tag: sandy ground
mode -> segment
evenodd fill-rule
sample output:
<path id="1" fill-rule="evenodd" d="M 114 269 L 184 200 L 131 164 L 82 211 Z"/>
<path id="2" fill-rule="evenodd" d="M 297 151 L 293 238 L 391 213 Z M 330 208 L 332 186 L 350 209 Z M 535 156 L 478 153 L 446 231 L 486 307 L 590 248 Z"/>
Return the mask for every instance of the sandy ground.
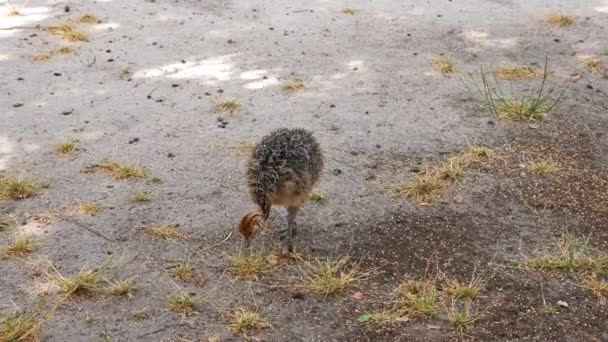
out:
<path id="1" fill-rule="evenodd" d="M 493 260 L 503 265 L 518 257 L 522 243 L 527 251 L 539 249 L 565 228 L 592 238 L 593 247 L 606 251 L 605 216 L 589 214 L 605 204 L 605 183 L 589 182 L 578 195 L 568 187 L 550 186 L 558 195 L 556 209 L 540 216 L 520 195 L 541 185 L 523 182 L 518 172 L 503 168 L 476 169 L 431 207 L 422 207 L 387 190 L 393 184 L 414 179 L 413 167 L 438 162 L 444 155 L 465 149 L 472 141 L 496 148 L 518 141 L 535 148 L 553 147 L 556 154 L 573 158 L 596 176 L 605 177 L 608 80 L 583 68 L 583 59 L 596 56 L 608 64 L 608 1 L 572 1 L 455 0 L 443 1 L 312 1 L 300 4 L 279 0 L 244 2 L 220 1 L 12 1 L 0 0 L 0 175 L 23 175 L 50 186 L 37 197 L 20 201 L 0 200 L 0 212 L 19 217 L 19 226 L 0 234 L 0 245 L 6 246 L 18 232 L 26 231 L 42 243 L 40 249 L 25 260 L 0 260 L 0 313 L 7 314 L 34 301 L 43 292 L 59 297 L 35 266 L 47 258 L 66 273 L 103 264 L 109 255 L 121 276 L 138 275 L 138 291 L 128 300 L 105 295 L 67 300 L 41 330 L 43 341 L 99 341 L 104 335 L 114 341 L 153 341 L 204 340 L 215 335 L 225 341 L 247 339 L 230 331 L 221 308 L 256 305 L 273 323 L 273 329 L 246 337 L 265 341 L 438 341 L 456 338 L 445 316 L 378 329 L 357 324 L 357 316 L 380 305 L 405 275 L 423 276 L 429 259 L 435 257 L 445 272 L 463 277 Z M 242 213 L 253 208 L 245 187 L 243 143 L 255 142 L 273 128 L 302 126 L 314 132 L 326 152 L 326 168 L 318 189 L 328 195 L 325 204 L 311 203 L 302 211 L 299 249 L 316 255 L 351 255 L 379 274 L 357 284 L 343 297 L 325 297 L 277 284 L 292 284 L 300 274 L 294 265 L 256 282 L 242 282 L 225 274 L 228 258 L 240 245 L 237 236 L 220 245 Z M 487 311 L 466 338 L 484 340 L 608 341 L 607 309 L 573 283 L 505 268 L 490 282 L 484 301 Z M 542 66 L 546 56 L 550 59 L 551 84 L 569 87 L 556 111 L 540 126 L 500 122 L 475 102 L 460 81 L 468 71 L 503 63 Z M 108 158 L 146 166 L 150 175 L 163 181 L 116 181 L 100 173 L 85 173 L 86 168 Z M 178 286 L 211 297 L 215 305 L 201 305 L 196 316 L 183 317 L 165 309 L 166 296 Z M 43 28 L 75 19 L 80 14 L 94 14 L 100 22 L 74 24 L 89 35 L 86 42 L 68 43 Z M 145 224 L 177 222 L 190 238 L 171 242 L 153 240 L 142 231 Z M 205 286 L 175 282 L 167 268 L 188 255 Z M 571 308 L 549 318 L 540 318 L 532 309 L 541 305 L 540 282 L 549 301 L 568 300 Z M 77 200 L 100 202 L 103 211 L 92 218 L 67 213 Z M 72 157 L 58 157 L 53 148 L 64 136 L 80 139 L 80 150 Z M 454 62 L 459 74 L 450 78 L 432 71 L 431 60 L 444 55 Z M 575 25 L 564 28 L 550 27 L 544 20 L 549 12 L 577 16 Z M 228 99 L 238 100 L 242 106 L 231 113 L 217 113 L 215 102 Z M 128 201 L 135 190 L 152 192 L 155 201 L 138 205 Z M 280 90 L 281 81 L 302 79 L 306 88 L 288 94 Z M 74 52 L 67 54 L 54 53 L 48 61 L 31 61 L 35 54 L 54 51 L 67 44 Z M 598 207 L 580 208 L 576 200 L 598 195 Z M 133 320 L 130 312 L 145 308 L 152 314 L 148 320 Z M 50 224 L 34 220 L 37 214 L 50 213 Z M 284 224 L 284 211 L 274 211 L 276 225 Z M 363 301 L 349 297 L 356 290 L 367 294 Z M 13 6 L 20 8 L 21 16 L 7 16 Z M 358 10 L 353 16 L 340 12 L 346 7 Z"/>

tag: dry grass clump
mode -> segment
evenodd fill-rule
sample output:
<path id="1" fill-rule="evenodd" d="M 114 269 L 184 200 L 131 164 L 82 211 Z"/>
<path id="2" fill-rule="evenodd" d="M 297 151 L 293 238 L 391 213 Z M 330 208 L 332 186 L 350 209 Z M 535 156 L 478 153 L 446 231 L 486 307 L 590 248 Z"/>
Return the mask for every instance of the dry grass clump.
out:
<path id="1" fill-rule="evenodd" d="M 0 176 L 0 199 L 23 199 L 37 195 L 41 188 L 30 181 L 22 177 L 6 177 Z"/>
<path id="2" fill-rule="evenodd" d="M 178 229 L 179 224 L 168 224 L 164 225 L 151 225 L 147 227 L 147 233 L 153 237 L 158 239 L 169 240 L 173 240 L 184 237 L 185 233 Z"/>
<path id="3" fill-rule="evenodd" d="M 52 53 L 46 52 L 42 52 L 44 53 L 39 53 L 33 56 L 32 55 L 32 60 L 35 61 L 46 61 L 50 59 L 52 57 Z"/>
<path id="4" fill-rule="evenodd" d="M 0 232 L 4 231 L 13 226 L 17 224 L 17 222 L 14 218 L 14 217 L 8 214 L 2 214 L 4 215 L 0 215 Z"/>
<path id="5" fill-rule="evenodd" d="M 104 276 L 100 270 L 94 270 L 83 268 L 75 274 L 69 277 L 63 275 L 51 264 L 51 273 L 47 272 L 47 278 L 58 287 L 67 295 L 82 294 L 90 293 L 92 292 L 101 290 L 102 288 L 101 284 Z"/>
<path id="6" fill-rule="evenodd" d="M 262 274 L 268 271 L 271 266 L 266 257 L 259 253 L 244 253 L 240 251 L 234 255 L 230 256 L 229 261 L 230 261 L 229 272 L 244 280 L 256 280 Z"/>
<path id="7" fill-rule="evenodd" d="M 78 30 L 72 25 L 68 23 L 64 23 L 49 27 L 51 31 L 54 34 L 62 36 L 65 39 L 69 41 L 76 42 L 86 41 L 87 37 L 86 33 Z"/>
<path id="8" fill-rule="evenodd" d="M 405 282 L 404 282 L 398 287 L 397 291 L 403 305 L 402 309 L 404 313 L 417 316 L 432 317 L 436 316 L 440 312 L 439 299 L 439 293 L 434 282 L 427 280 L 410 280 Z"/>
<path id="9" fill-rule="evenodd" d="M 482 275 L 477 275 L 473 274 L 468 282 L 461 282 L 457 280 L 452 280 L 447 283 L 445 287 L 444 291 L 451 299 L 473 300 L 484 290 L 486 281 L 485 277 Z"/>
<path id="10" fill-rule="evenodd" d="M 149 193 L 141 191 L 137 191 L 132 195 L 131 200 L 134 202 L 148 202 L 152 201 L 153 198 Z"/>
<path id="11" fill-rule="evenodd" d="M 60 142 L 56 147 L 56 152 L 63 155 L 68 155 L 72 154 L 78 150 L 78 148 L 79 140 L 70 138 L 63 138 Z"/>
<path id="12" fill-rule="evenodd" d="M 183 281 L 187 281 L 191 279 L 193 275 L 193 270 L 191 266 L 189 266 L 188 262 L 181 262 L 173 268 L 172 273 L 173 277 Z"/>
<path id="13" fill-rule="evenodd" d="M 304 88 L 304 84 L 302 80 L 296 79 L 297 80 L 292 80 L 283 82 L 280 87 L 283 91 L 287 92 L 299 90 L 303 88 Z"/>
<path id="14" fill-rule="evenodd" d="M 223 112 L 232 112 L 239 108 L 241 106 L 240 105 L 239 101 L 235 100 L 224 100 L 222 101 L 218 101 L 215 106 L 216 111 Z"/>
<path id="15" fill-rule="evenodd" d="M 22 234 L 17 237 L 13 243 L 13 244 L 3 250 L 2 253 L 4 256 L 17 258 L 25 256 L 33 252 L 38 248 L 38 244 L 25 234 Z"/>
<path id="16" fill-rule="evenodd" d="M 608 269 L 608 255 L 598 254 L 591 253 L 587 241 L 576 238 L 570 235 L 566 235 L 555 240 L 553 249 L 549 250 L 538 256 L 527 258 L 521 262 L 521 266 L 532 270 L 547 271 L 591 272 L 600 274 Z"/>
<path id="17" fill-rule="evenodd" d="M 576 21 L 574 16 L 565 15 L 561 14 L 553 14 L 547 16 L 547 22 L 552 25 L 560 27 L 565 27 L 573 25 Z"/>
<path id="18" fill-rule="evenodd" d="M 243 308 L 239 308 L 231 311 L 228 315 L 231 321 L 229 327 L 234 333 L 249 334 L 267 328 L 271 328 L 269 321 L 255 310 L 251 310 Z"/>
<path id="19" fill-rule="evenodd" d="M 447 187 L 449 183 L 457 181 L 464 177 L 465 171 L 470 165 L 487 161 L 495 157 L 495 152 L 487 147 L 479 146 L 472 146 L 468 149 L 455 156 L 449 158 L 441 164 L 431 168 L 427 168 L 423 175 L 417 176 L 415 181 L 403 184 L 397 186 L 397 192 L 415 200 L 422 204 L 428 204 L 438 197 Z"/>
<path id="20" fill-rule="evenodd" d="M 5 342 L 29 341 L 34 342 L 41 341 L 39 336 L 41 327 L 48 319 L 51 313 L 50 313 L 45 316 L 42 312 L 42 308 L 40 307 L 35 310 L 16 313 L 5 318 L 2 323 L 2 329 L 0 332 L 0 341 Z"/>
<path id="21" fill-rule="evenodd" d="M 583 283 L 583 287 L 591 291 L 599 298 L 604 298 L 604 296 L 608 295 L 608 280 L 602 279 L 603 277 L 595 273 L 591 273 L 584 279 Z M 608 263 L 605 265 L 608 266 Z"/>
<path id="22" fill-rule="evenodd" d="M 604 67 L 602 61 L 596 58 L 588 58 L 583 61 L 583 64 L 585 68 L 589 71 L 593 71 L 602 72 L 603 69 L 604 71 Z"/>
<path id="23" fill-rule="evenodd" d="M 85 15 L 80 15 L 77 19 L 79 22 L 84 23 L 90 24 L 97 23 L 98 21 L 98 20 L 94 15 L 88 14 L 83 14 Z"/>
<path id="24" fill-rule="evenodd" d="M 83 202 L 85 203 L 80 203 L 78 206 L 78 210 L 83 214 L 89 216 L 94 216 L 98 214 L 101 210 L 101 208 L 97 203 L 91 202 Z"/>
<path id="25" fill-rule="evenodd" d="M 534 175 L 543 176 L 557 172 L 561 170 L 561 164 L 551 158 L 539 158 L 541 159 L 536 159 L 528 162 L 523 165 L 526 171 Z"/>
<path id="26" fill-rule="evenodd" d="M 67 46 L 63 46 L 56 51 L 59 53 L 64 54 L 68 54 L 72 52 L 73 51 L 71 47 Z"/>
<path id="27" fill-rule="evenodd" d="M 454 74 L 456 71 L 454 66 L 450 60 L 446 57 L 439 57 L 441 58 L 434 59 L 431 64 L 432 64 L 434 70 L 439 73 L 442 74 Z"/>
<path id="28" fill-rule="evenodd" d="M 136 290 L 135 283 L 135 278 L 131 278 L 127 279 L 107 280 L 106 281 L 108 284 L 108 292 L 109 292 L 115 295 L 122 296 L 132 296 L 132 293 Z"/>
<path id="29" fill-rule="evenodd" d="M 167 307 L 171 310 L 177 313 L 185 315 L 192 315 L 195 311 L 195 305 L 201 302 L 202 300 L 198 295 L 186 292 L 182 290 L 178 290 L 168 296 Z"/>
<path id="30" fill-rule="evenodd" d="M 20 16 L 21 14 L 21 12 L 15 7 L 11 8 L 11 9 L 9 13 L 9 16 Z"/>
<path id="31" fill-rule="evenodd" d="M 325 295 L 336 295 L 341 293 L 354 282 L 367 276 L 366 274 L 362 274 L 357 264 L 350 265 L 350 258 L 347 256 L 339 258 L 315 259 L 313 261 L 305 263 L 305 269 L 304 273 L 307 279 L 305 287 L 315 292 Z"/>
<path id="32" fill-rule="evenodd" d="M 326 199 L 326 194 L 323 192 L 317 191 L 313 191 L 309 196 L 309 200 L 316 202 L 324 202 Z"/>
<path id="33" fill-rule="evenodd" d="M 123 79 L 129 79 L 131 76 L 132 74 L 132 70 L 128 67 L 124 67 L 126 68 L 121 69 L 120 74 L 120 78 Z"/>
<path id="34" fill-rule="evenodd" d="M 447 310 L 448 319 L 450 323 L 458 333 L 462 335 L 465 331 L 469 329 L 481 316 L 480 314 L 473 311 L 471 301 L 465 301 L 463 305 L 458 306 L 453 304 L 451 308 Z"/>
<path id="35" fill-rule="evenodd" d="M 497 68 L 494 72 L 499 79 L 506 80 L 516 80 L 538 76 L 543 74 L 538 70 L 533 69 L 529 67 L 514 65 L 506 65 Z"/>
<path id="36" fill-rule="evenodd" d="M 107 160 L 93 166 L 107 173 L 114 178 L 119 180 L 126 179 L 132 179 L 141 178 L 146 175 L 146 169 L 142 167 L 125 164 L 114 160 Z"/>
<path id="37" fill-rule="evenodd" d="M 382 310 L 364 314 L 358 317 L 357 321 L 360 323 L 369 324 L 377 326 L 385 326 L 394 324 L 400 322 L 405 322 L 410 319 L 406 316 L 402 315 L 398 310 L 392 309 L 382 309 Z"/>
<path id="38" fill-rule="evenodd" d="M 341 13 L 348 15 L 354 16 L 354 15 L 358 14 L 359 10 L 358 9 L 350 8 L 343 8 L 345 9 L 341 10 Z"/>

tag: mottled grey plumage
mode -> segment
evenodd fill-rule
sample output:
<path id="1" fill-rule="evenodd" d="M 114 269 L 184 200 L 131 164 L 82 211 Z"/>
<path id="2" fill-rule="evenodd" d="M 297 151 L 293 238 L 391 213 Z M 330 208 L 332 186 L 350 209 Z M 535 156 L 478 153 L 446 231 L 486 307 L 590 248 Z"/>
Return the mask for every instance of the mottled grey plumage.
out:
<path id="1" fill-rule="evenodd" d="M 280 128 L 265 136 L 255 148 L 247 164 L 247 176 L 249 191 L 254 202 L 260 207 L 264 220 L 268 219 L 272 205 L 282 205 L 288 209 L 288 229 L 287 238 L 289 250 L 291 248 L 291 237 L 295 232 L 292 227 L 300 207 L 307 199 L 313 187 L 320 177 L 323 167 L 323 155 L 319 144 L 309 131 L 299 128 L 294 129 Z"/>

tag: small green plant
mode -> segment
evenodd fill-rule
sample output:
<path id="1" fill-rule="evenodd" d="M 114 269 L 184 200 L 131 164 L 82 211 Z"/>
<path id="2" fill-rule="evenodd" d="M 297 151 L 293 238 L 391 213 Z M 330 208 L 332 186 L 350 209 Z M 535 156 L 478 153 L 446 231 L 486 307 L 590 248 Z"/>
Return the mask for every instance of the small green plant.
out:
<path id="1" fill-rule="evenodd" d="M 223 101 L 218 101 L 215 106 L 216 110 L 216 111 L 223 112 L 232 112 L 239 108 L 240 107 L 240 103 L 236 100 L 225 100 Z"/>
<path id="2" fill-rule="evenodd" d="M 587 58 L 589 59 L 585 59 L 583 63 L 585 68 L 590 71 L 595 71 L 600 72 L 604 69 L 602 61 L 596 58 Z"/>
<path id="3" fill-rule="evenodd" d="M 95 165 L 95 167 L 107 173 L 114 178 L 119 180 L 126 179 L 132 179 L 141 178 L 146 175 L 146 169 L 142 167 L 135 166 L 121 163 L 117 161 L 111 160 L 107 160 Z"/>
<path id="4" fill-rule="evenodd" d="M 561 14 L 553 14 L 546 17 L 549 24 L 560 27 L 564 27 L 573 25 L 576 22 L 575 17 Z"/>
<path id="5" fill-rule="evenodd" d="M 13 243 L 13 244 L 3 250 L 3 254 L 8 257 L 14 257 L 16 258 L 25 256 L 33 252 L 38 248 L 38 244 L 26 235 L 22 234 L 17 237 Z"/>
<path id="6" fill-rule="evenodd" d="M 442 57 L 433 60 L 432 65 L 435 71 L 441 74 L 454 74 L 456 71 L 454 66 L 450 60 L 446 57 Z"/>
<path id="7" fill-rule="evenodd" d="M 608 294 L 608 281 L 604 279 L 596 273 L 592 273 L 586 277 L 583 283 L 583 287 L 593 292 L 598 298 L 602 298 Z M 607 265 L 608 267 L 608 262 Z"/>
<path id="8" fill-rule="evenodd" d="M 404 195 L 409 198 L 413 198 L 420 203 L 428 203 L 440 195 L 446 186 L 446 183 L 443 177 L 435 170 L 428 170 L 421 176 L 417 176 L 415 181 L 404 184 L 398 186 L 397 192 Z"/>
<path id="9" fill-rule="evenodd" d="M 449 281 L 445 289 L 445 293 L 450 297 L 454 299 L 458 299 L 471 300 L 475 299 L 481 292 L 485 287 L 486 279 L 481 275 L 477 275 L 476 276 L 474 272 L 470 280 L 465 283 L 455 280 Z"/>
<path id="10" fill-rule="evenodd" d="M 229 326 L 232 331 L 236 333 L 249 334 L 266 328 L 270 328 L 271 326 L 267 319 L 257 312 L 258 311 L 241 308 L 233 310 L 229 314 L 231 321 Z"/>
<path id="11" fill-rule="evenodd" d="M 78 149 L 79 140 L 69 138 L 65 138 L 60 141 L 56 148 L 56 152 L 62 155 L 69 155 L 75 153 Z"/>
<path id="12" fill-rule="evenodd" d="M 183 281 L 187 281 L 191 279 L 193 275 L 193 269 L 189 265 L 187 262 L 181 262 L 173 268 L 172 275 L 176 278 Z"/>
<path id="13" fill-rule="evenodd" d="M 68 54 L 72 52 L 73 51 L 71 47 L 67 46 L 63 46 L 56 51 L 62 54 Z"/>
<path id="14" fill-rule="evenodd" d="M 546 271 L 592 272 L 597 273 L 604 272 L 608 267 L 608 256 L 604 255 L 593 255 L 590 251 L 588 247 L 587 241 L 578 239 L 570 235 L 566 235 L 555 240 L 554 243 L 555 250 L 546 252 L 538 256 L 527 258 L 520 265 L 531 270 Z"/>
<path id="15" fill-rule="evenodd" d="M 304 84 L 302 80 L 296 79 L 298 80 L 292 80 L 283 82 L 280 87 L 282 91 L 289 92 L 299 90 L 303 88 L 304 88 Z"/>
<path id="16" fill-rule="evenodd" d="M 174 240 L 185 236 L 184 232 L 178 229 L 178 224 L 167 224 L 165 225 L 152 225 L 147 228 L 148 234 L 155 238 L 166 240 Z"/>
<path id="17" fill-rule="evenodd" d="M 464 170 L 465 166 L 460 158 L 456 157 L 452 157 L 438 169 L 439 175 L 442 179 L 452 181 L 456 181 L 464 177 Z"/>
<path id="18" fill-rule="evenodd" d="M 354 282 L 365 277 L 360 271 L 358 265 L 352 265 L 348 267 L 350 257 L 342 257 L 336 259 L 328 258 L 323 260 L 317 259 L 306 263 L 306 268 L 305 275 L 307 279 L 306 287 L 315 292 L 325 295 L 336 295 L 341 293 Z"/>
<path id="19" fill-rule="evenodd" d="M 326 198 L 326 194 L 324 192 L 314 191 L 316 192 L 312 192 L 309 196 L 309 200 L 316 202 L 325 202 Z"/>
<path id="20" fill-rule="evenodd" d="M 438 314 L 440 309 L 439 304 L 438 292 L 434 283 L 428 280 L 419 281 L 417 280 L 411 280 L 405 282 L 400 285 L 397 291 L 403 306 L 403 311 L 404 313 L 418 316 L 433 317 Z"/>
<path id="21" fill-rule="evenodd" d="M 344 8 L 344 9 L 340 11 L 344 14 L 353 16 L 357 14 L 359 11 L 358 9 L 350 8 Z"/>
<path id="22" fill-rule="evenodd" d="M 120 74 L 120 78 L 123 79 L 129 79 L 131 77 L 132 73 L 131 69 L 128 67 L 124 67 L 126 68 L 121 69 Z"/>
<path id="23" fill-rule="evenodd" d="M 30 341 L 39 341 L 39 334 L 41 326 L 46 320 L 40 310 L 40 309 L 30 312 L 20 312 L 12 315 L 4 319 L 2 331 L 0 331 L 0 341 L 5 342 Z"/>
<path id="24" fill-rule="evenodd" d="M 168 308 L 173 311 L 187 316 L 194 313 L 195 305 L 201 302 L 201 299 L 198 295 L 189 293 L 179 290 L 169 295 L 167 305 Z"/>
<path id="25" fill-rule="evenodd" d="M 39 192 L 40 187 L 36 185 L 30 181 L 22 177 L 4 177 L 0 176 L 0 199 L 23 199 L 37 195 Z"/>
<path id="26" fill-rule="evenodd" d="M 270 265 L 266 257 L 258 253 L 253 253 L 247 254 L 240 251 L 229 258 L 230 264 L 229 270 L 231 273 L 244 280 L 255 280 L 262 274 L 266 272 L 270 269 Z"/>
<path id="27" fill-rule="evenodd" d="M 367 324 L 381 326 L 391 325 L 400 322 L 408 321 L 408 317 L 401 315 L 398 310 L 390 309 L 383 309 L 383 310 L 365 314 L 358 317 L 357 321 L 363 324 Z"/>
<path id="28" fill-rule="evenodd" d="M 450 309 L 447 310 L 448 319 L 450 323 L 455 329 L 458 333 L 463 334 L 467 330 L 480 318 L 480 314 L 473 313 L 472 308 L 472 301 L 465 301 L 461 308 L 456 308 L 454 304 Z"/>
<path id="29" fill-rule="evenodd" d="M 500 119 L 507 119 L 529 121 L 536 121 L 544 119 L 557 105 L 566 89 L 565 87 L 556 97 L 551 97 L 555 90 L 547 90 L 547 82 L 549 74 L 548 69 L 548 62 L 546 62 L 544 67 L 540 84 L 535 88 L 533 92 L 518 96 L 512 95 L 506 96 L 497 78 L 492 80 L 488 78 L 482 66 L 480 73 L 482 82 L 481 87 L 473 80 L 475 91 L 465 82 L 462 82 L 468 90 L 473 94 L 477 93 L 478 99 L 492 114 Z M 471 79 L 474 79 L 474 75 L 470 74 Z"/>
<path id="30" fill-rule="evenodd" d="M 135 202 L 148 202 L 152 201 L 153 198 L 152 197 L 149 193 L 141 191 L 138 191 L 133 194 L 131 199 Z"/>

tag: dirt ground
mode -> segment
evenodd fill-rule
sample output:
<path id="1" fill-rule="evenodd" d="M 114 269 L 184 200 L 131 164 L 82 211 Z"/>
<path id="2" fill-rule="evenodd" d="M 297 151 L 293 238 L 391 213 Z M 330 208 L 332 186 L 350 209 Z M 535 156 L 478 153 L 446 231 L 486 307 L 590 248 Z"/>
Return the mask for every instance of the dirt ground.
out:
<path id="1" fill-rule="evenodd" d="M 608 65 L 608 1 L 473 0 L 415 1 L 283 1 L 105 0 L 76 2 L 0 0 L 0 176 L 23 176 L 46 186 L 38 196 L 20 200 L 0 200 L 0 213 L 15 218 L 18 224 L 0 232 L 0 249 L 24 231 L 40 243 L 37 250 L 24 258 L 0 258 L 0 318 L 27 309 L 44 297 L 47 309 L 62 302 L 39 331 L 42 341 L 408 341 L 608 341 L 608 305 L 581 285 L 576 274 L 532 272 L 516 267 L 525 255 L 533 255 L 567 232 L 588 240 L 593 251 L 608 253 L 608 117 L 608 77 L 583 66 L 585 58 L 597 58 Z M 226 240 L 242 213 L 255 207 L 247 193 L 244 172 L 247 146 L 278 127 L 304 127 L 314 132 L 324 150 L 326 167 L 318 189 L 328 197 L 323 203 L 310 202 L 302 211 L 296 249 L 309 256 L 348 256 L 370 274 L 337 296 L 318 295 L 301 286 L 305 278 L 297 261 L 278 267 L 254 281 L 241 281 L 228 273 L 229 259 L 241 246 L 235 233 Z M 401 281 L 434 272 L 465 281 L 479 269 L 487 274 L 485 290 L 474 305 L 480 316 L 464 334 L 455 333 L 446 314 L 383 326 L 357 322 L 361 315 L 384 307 Z M 541 68 L 548 57 L 551 87 L 568 87 L 556 108 L 542 122 L 513 122 L 496 119 L 463 85 L 467 73 L 507 63 Z M 419 171 L 467 148 L 472 142 L 496 149 L 500 161 L 473 167 L 428 207 L 395 193 L 393 185 L 414 180 Z M 119 278 L 136 276 L 137 289 L 130 298 L 101 294 L 65 298 L 44 274 L 49 261 L 63 274 L 71 274 L 85 267 L 109 266 Z M 245 335 L 230 331 L 227 309 L 253 306 L 268 319 L 273 328 Z M 116 180 L 87 168 L 110 158 L 147 167 L 150 177 L 140 180 Z M 520 168 L 524 155 L 550 155 L 567 164 L 568 169 L 551 177 L 532 177 Z M 206 297 L 192 316 L 181 315 L 166 309 L 167 296 L 178 288 Z M 176 223 L 187 236 L 173 241 L 153 239 L 145 231 L 146 225 Z M 66 42 L 48 28 L 68 21 L 88 35 L 85 42 Z M 183 282 L 172 277 L 171 268 L 186 257 L 201 282 Z M 79 150 L 71 156 L 58 156 L 54 147 L 65 137 L 79 139 Z M 432 59 L 445 56 L 455 64 L 455 75 L 443 75 L 433 70 Z M 545 20 L 551 12 L 575 16 L 575 24 L 558 28 Z M 97 202 L 102 210 L 93 217 L 73 212 L 78 202 Z M 254 242 L 253 248 L 267 253 L 277 239 L 270 233 Z M 232 112 L 217 112 L 216 101 L 237 99 L 241 106 Z M 290 92 L 280 90 L 282 82 L 302 79 L 305 88 Z M 150 192 L 153 201 L 133 204 L 129 197 L 136 191 Z M 278 226 L 286 224 L 284 210 L 274 209 L 273 222 Z M 84 14 L 95 15 L 97 22 L 83 24 L 75 19 Z M 517 86 L 532 89 L 539 80 L 520 80 Z M 551 315 L 539 312 L 546 303 L 558 308 Z M 40 53 L 50 53 L 49 60 L 32 60 Z M 142 320 L 133 317 L 136 310 L 148 312 Z M 73 52 L 56 52 L 67 45 Z M 21 15 L 9 15 L 15 7 Z"/>

